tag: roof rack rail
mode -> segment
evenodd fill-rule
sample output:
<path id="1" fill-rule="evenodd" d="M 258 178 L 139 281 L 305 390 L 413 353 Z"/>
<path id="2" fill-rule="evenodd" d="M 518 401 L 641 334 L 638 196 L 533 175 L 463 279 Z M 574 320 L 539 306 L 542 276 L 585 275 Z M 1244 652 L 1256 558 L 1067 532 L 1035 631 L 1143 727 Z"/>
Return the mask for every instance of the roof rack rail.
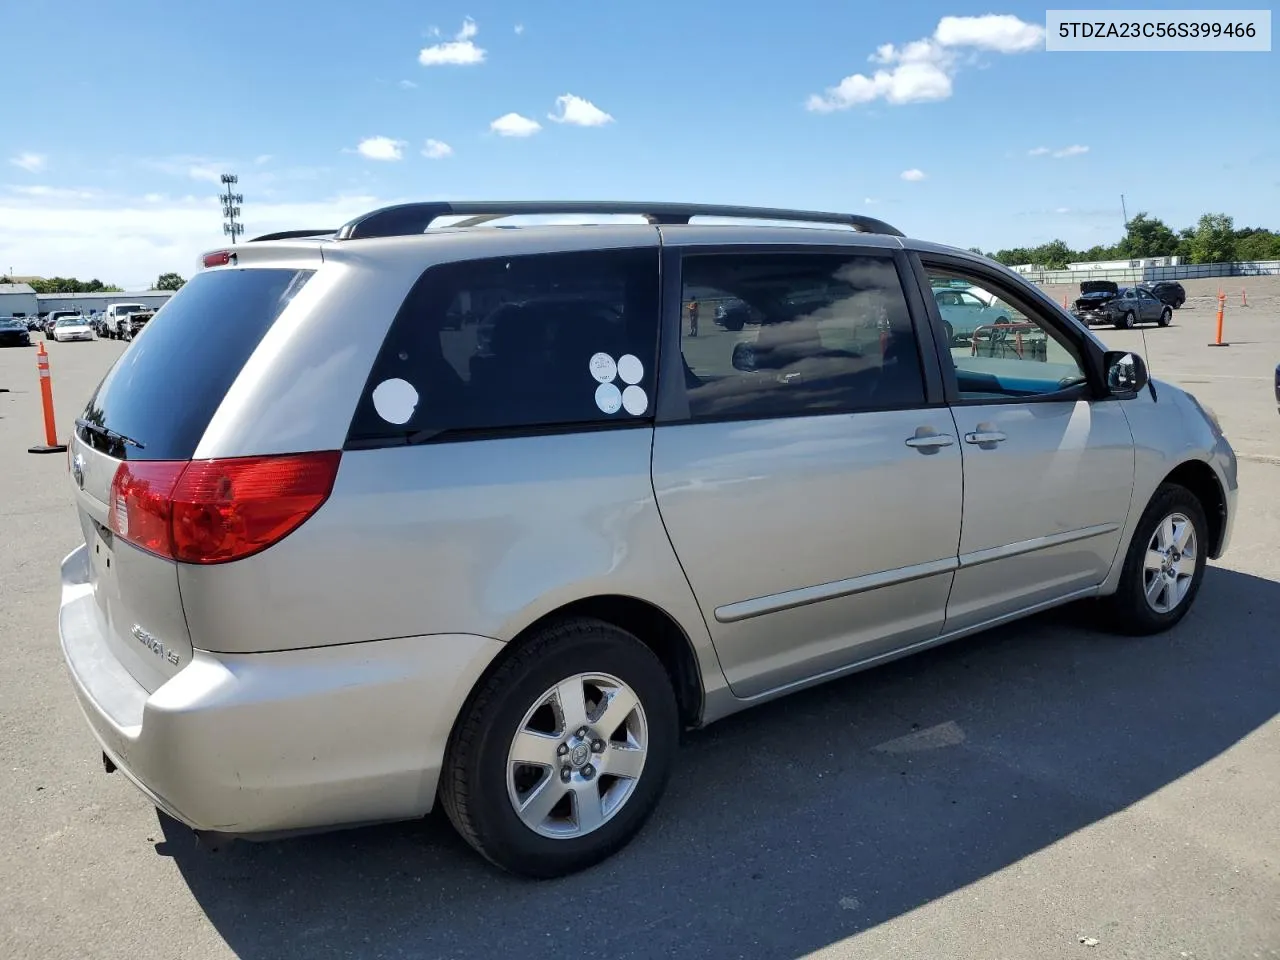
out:
<path id="1" fill-rule="evenodd" d="M 256 242 L 324 236 L 331 236 L 337 231 L 332 228 L 327 229 L 301 230 L 284 231 L 267 234 L 252 238 L 249 242 Z"/>
<path id="2" fill-rule="evenodd" d="M 467 201 L 408 203 L 377 209 L 347 222 L 335 233 L 335 239 L 342 240 L 413 235 L 425 232 L 436 219 L 448 216 L 470 217 L 477 223 L 509 216 L 559 214 L 638 215 L 654 224 L 686 224 L 694 216 L 836 224 L 851 227 L 858 231 L 900 237 L 905 235 L 888 223 L 858 214 L 728 205 L 599 201 Z"/>

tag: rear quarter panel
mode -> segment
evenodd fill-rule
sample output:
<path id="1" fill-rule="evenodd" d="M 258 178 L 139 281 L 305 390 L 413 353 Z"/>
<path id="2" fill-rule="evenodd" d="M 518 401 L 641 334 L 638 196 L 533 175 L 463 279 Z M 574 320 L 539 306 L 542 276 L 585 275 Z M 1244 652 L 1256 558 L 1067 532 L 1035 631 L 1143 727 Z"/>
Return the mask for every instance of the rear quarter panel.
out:
<path id="1" fill-rule="evenodd" d="M 466 633 L 507 641 L 543 615 L 584 597 L 616 593 L 647 601 L 673 616 L 691 640 L 708 689 L 724 684 L 705 624 L 668 539 L 656 507 L 650 475 L 651 427 L 345 452 L 331 499 L 297 531 L 262 554 L 226 565 L 180 567 L 182 596 L 195 647 L 218 652 L 247 652 L 289 649 L 439 633 Z"/>

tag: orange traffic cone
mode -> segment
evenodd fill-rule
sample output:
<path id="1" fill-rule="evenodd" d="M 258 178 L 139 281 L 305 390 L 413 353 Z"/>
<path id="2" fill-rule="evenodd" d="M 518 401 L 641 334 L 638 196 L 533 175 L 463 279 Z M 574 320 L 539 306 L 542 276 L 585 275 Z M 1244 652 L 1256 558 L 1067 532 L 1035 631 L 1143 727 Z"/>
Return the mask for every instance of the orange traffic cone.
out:
<path id="1" fill-rule="evenodd" d="M 49 361 L 44 342 L 39 341 L 37 353 L 37 365 L 40 385 L 46 443 L 34 445 L 28 448 L 28 452 L 40 454 L 63 452 L 67 451 L 67 446 L 58 444 L 54 412 Z"/>

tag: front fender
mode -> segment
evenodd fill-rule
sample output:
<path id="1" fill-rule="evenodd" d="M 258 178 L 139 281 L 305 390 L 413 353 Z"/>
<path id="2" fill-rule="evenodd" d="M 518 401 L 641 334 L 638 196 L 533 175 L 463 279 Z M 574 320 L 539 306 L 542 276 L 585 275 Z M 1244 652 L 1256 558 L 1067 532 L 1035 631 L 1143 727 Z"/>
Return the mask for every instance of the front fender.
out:
<path id="1" fill-rule="evenodd" d="M 1133 436 L 1135 452 L 1134 492 L 1119 551 L 1101 591 L 1105 594 L 1114 592 L 1118 584 L 1128 546 L 1141 515 L 1159 487 L 1174 471 L 1188 463 L 1199 462 L 1211 470 L 1218 485 L 1225 508 L 1222 535 L 1211 555 L 1215 558 L 1226 552 L 1232 532 L 1238 489 L 1237 458 L 1229 442 L 1190 393 L 1168 383 L 1154 380 L 1150 388 L 1142 390 L 1136 397 L 1121 402 Z"/>

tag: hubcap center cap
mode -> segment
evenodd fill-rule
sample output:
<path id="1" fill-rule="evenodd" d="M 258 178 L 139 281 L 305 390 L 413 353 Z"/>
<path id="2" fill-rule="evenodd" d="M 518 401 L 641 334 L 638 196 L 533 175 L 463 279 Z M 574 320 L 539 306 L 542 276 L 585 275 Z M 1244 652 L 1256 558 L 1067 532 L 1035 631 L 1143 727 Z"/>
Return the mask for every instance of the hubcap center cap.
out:
<path id="1" fill-rule="evenodd" d="M 590 757 L 590 746 L 586 743 L 578 743 L 570 748 L 568 756 L 571 765 L 576 768 L 580 768 L 586 765 Z"/>

